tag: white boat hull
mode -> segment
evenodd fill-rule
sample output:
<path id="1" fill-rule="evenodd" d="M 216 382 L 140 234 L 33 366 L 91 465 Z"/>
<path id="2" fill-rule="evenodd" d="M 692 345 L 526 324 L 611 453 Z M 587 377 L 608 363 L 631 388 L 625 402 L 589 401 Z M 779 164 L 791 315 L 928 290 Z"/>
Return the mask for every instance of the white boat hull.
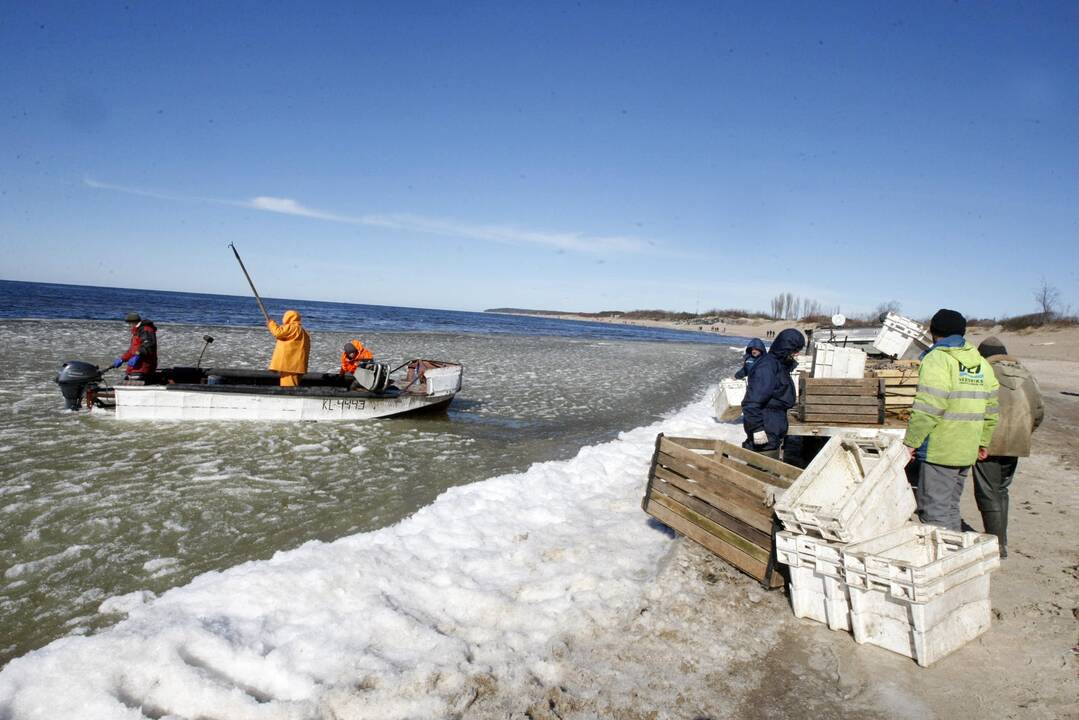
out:
<path id="1" fill-rule="evenodd" d="M 142 385 L 119 384 L 113 387 L 116 417 L 121 420 L 226 421 L 358 421 L 434 409 L 449 404 L 461 387 L 462 370 L 461 365 L 423 361 L 428 364 L 419 377 L 406 379 L 403 389 L 377 393 L 329 387 L 280 388 L 276 386 L 188 384 Z"/>
<path id="2" fill-rule="evenodd" d="M 394 397 L 344 397 L 290 396 L 235 392 L 215 393 L 169 389 L 159 386 L 116 386 L 116 417 L 121 420 L 243 420 L 274 421 L 354 421 L 384 417 L 433 408 L 450 402 L 455 394 L 423 395 L 404 394 Z"/>

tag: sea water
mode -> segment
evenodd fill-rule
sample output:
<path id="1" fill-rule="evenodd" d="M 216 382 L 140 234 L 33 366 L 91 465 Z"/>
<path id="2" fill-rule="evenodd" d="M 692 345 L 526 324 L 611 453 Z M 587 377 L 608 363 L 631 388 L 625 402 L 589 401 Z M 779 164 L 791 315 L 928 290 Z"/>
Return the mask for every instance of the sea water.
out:
<path id="1" fill-rule="evenodd" d="M 488 314 L 269 300 L 271 312 L 299 308 L 312 335 L 311 370 L 334 370 L 344 341 L 359 336 L 380 359 L 435 358 L 464 363 L 464 387 L 445 415 L 340 423 L 120 422 L 104 411 L 67 413 L 53 378 L 62 360 L 79 359 L 104 366 L 127 347 L 127 327 L 115 319 L 135 309 L 157 321 L 161 366 L 195 364 L 207 333 L 214 337 L 203 358 L 203 366 L 265 368 L 274 343 L 246 298 L 0 282 L 0 333 L 0 537 L 0 663 L 64 636 L 94 633 L 118 621 L 108 600 L 138 592 L 158 595 L 203 573 L 269 557 L 312 540 L 328 541 L 389 526 L 423 508 L 449 488 L 521 471 L 538 462 L 563 459 L 676 411 L 730 371 L 741 354 L 730 349 L 743 341 L 712 335 Z"/>

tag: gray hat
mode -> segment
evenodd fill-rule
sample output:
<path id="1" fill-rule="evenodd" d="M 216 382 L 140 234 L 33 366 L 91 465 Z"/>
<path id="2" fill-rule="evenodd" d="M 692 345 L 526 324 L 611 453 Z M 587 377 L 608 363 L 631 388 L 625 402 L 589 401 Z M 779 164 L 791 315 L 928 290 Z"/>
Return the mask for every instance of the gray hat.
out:
<path id="1" fill-rule="evenodd" d="M 141 318 L 139 314 L 134 312 L 128 312 L 125 317 L 125 322 L 132 323 L 136 323 L 141 322 Z"/>
<path id="2" fill-rule="evenodd" d="M 345 344 L 343 350 L 346 355 L 350 355 L 358 352 L 358 349 L 350 342 Z"/>
<path id="3" fill-rule="evenodd" d="M 1007 351 L 1002 342 L 996 336 L 990 336 L 981 342 L 977 348 L 980 355 L 986 358 L 998 355 L 1006 355 Z"/>

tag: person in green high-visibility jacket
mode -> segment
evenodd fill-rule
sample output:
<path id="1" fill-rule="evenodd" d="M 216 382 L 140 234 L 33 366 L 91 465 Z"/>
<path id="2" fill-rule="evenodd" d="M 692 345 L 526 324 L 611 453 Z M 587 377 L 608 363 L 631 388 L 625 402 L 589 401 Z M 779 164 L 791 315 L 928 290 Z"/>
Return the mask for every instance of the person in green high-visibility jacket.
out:
<path id="1" fill-rule="evenodd" d="M 916 493 L 919 516 L 923 523 L 939 525 L 954 530 L 961 530 L 960 501 L 970 468 L 979 459 L 985 459 L 999 417 L 998 383 L 991 366 L 965 338 L 966 320 L 955 310 L 941 309 L 932 318 L 930 328 L 934 343 L 923 357 L 919 372 L 919 383 L 904 441 L 914 459 L 918 460 Z"/>

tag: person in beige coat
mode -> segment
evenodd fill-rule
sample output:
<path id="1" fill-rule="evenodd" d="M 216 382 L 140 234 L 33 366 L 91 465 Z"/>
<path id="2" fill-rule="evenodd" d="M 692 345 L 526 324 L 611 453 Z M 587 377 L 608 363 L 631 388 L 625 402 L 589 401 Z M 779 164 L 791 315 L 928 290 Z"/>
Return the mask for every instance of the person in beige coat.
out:
<path id="1" fill-rule="evenodd" d="M 978 352 L 990 363 L 999 382 L 999 422 L 988 449 L 988 457 L 974 465 L 975 498 L 982 517 L 985 532 L 998 536 L 1001 557 L 1007 557 L 1007 537 L 1009 489 L 1017 467 L 1019 457 L 1029 457 L 1032 434 L 1042 421 L 1044 414 L 1043 400 L 1037 383 L 1029 371 L 1015 358 L 1008 355 L 1001 341 L 991 335 L 979 345 Z"/>

